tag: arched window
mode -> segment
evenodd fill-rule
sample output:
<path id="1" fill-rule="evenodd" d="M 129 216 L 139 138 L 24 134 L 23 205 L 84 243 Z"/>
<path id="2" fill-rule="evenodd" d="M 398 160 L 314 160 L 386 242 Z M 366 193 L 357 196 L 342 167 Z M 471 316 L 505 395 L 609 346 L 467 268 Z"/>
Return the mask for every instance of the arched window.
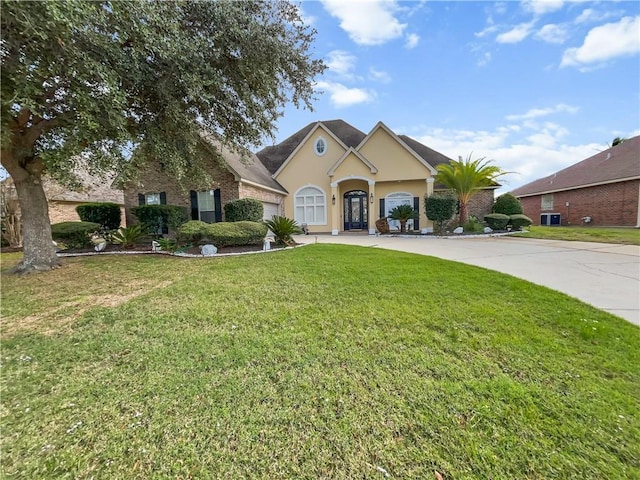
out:
<path id="1" fill-rule="evenodd" d="M 392 210 L 396 207 L 400 205 L 408 205 L 413 206 L 413 197 L 410 193 L 404 192 L 395 192 L 390 194 L 385 197 L 385 215 L 388 216 Z M 397 220 L 389 220 L 389 226 L 393 229 L 400 229 L 400 222 Z M 410 220 L 409 226 L 414 223 Z"/>
<path id="2" fill-rule="evenodd" d="M 326 196 L 323 190 L 314 186 L 306 186 L 297 191 L 294 197 L 294 215 L 296 222 L 300 225 L 304 223 L 308 225 L 326 225 Z"/>
<path id="3" fill-rule="evenodd" d="M 316 155 L 321 156 L 325 154 L 327 149 L 327 144 L 324 138 L 320 137 L 316 139 L 315 144 L 315 151 Z"/>

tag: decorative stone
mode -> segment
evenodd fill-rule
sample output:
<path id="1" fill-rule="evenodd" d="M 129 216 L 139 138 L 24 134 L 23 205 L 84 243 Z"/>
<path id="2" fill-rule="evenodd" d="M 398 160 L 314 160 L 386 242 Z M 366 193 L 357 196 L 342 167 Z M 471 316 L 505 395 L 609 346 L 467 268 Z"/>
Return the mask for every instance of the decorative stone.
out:
<path id="1" fill-rule="evenodd" d="M 205 244 L 207 245 L 202 245 L 200 248 L 201 254 L 204 256 L 211 256 L 216 255 L 218 250 L 216 246 L 209 244 Z"/>
<path id="2" fill-rule="evenodd" d="M 94 246 L 94 250 L 97 252 L 99 252 L 103 251 L 106 247 L 107 244 L 105 240 L 104 242 L 98 243 Z"/>
<path id="3" fill-rule="evenodd" d="M 483 230 L 485 234 L 491 233 L 494 231 L 489 227 L 484 227 L 484 230 Z"/>
<path id="4" fill-rule="evenodd" d="M 464 231 L 463 227 L 461 226 L 458 227 L 453 230 L 454 235 L 455 234 L 462 234 Z"/>

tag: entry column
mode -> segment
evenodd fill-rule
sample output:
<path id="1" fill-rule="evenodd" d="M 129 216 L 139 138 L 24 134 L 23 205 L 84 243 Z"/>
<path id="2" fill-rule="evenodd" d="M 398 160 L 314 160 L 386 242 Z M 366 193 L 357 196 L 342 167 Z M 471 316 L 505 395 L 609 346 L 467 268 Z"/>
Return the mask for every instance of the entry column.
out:
<path id="1" fill-rule="evenodd" d="M 340 212 L 340 200 L 338 196 L 338 183 L 334 182 L 330 183 L 331 189 L 331 229 L 332 227 L 331 235 L 338 235 L 339 230 Z"/>
<path id="2" fill-rule="evenodd" d="M 368 180 L 369 190 L 369 194 L 367 199 L 365 199 L 369 204 L 367 209 L 368 213 L 368 217 L 369 235 L 375 235 L 375 222 L 378 216 L 376 215 L 377 205 L 375 194 L 375 180 Z"/>

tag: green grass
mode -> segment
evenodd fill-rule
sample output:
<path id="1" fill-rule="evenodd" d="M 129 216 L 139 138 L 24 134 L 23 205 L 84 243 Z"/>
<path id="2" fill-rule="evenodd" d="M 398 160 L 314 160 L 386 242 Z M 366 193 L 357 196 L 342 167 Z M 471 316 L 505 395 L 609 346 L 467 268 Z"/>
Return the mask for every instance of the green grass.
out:
<path id="1" fill-rule="evenodd" d="M 532 226 L 526 228 L 530 232 L 515 235 L 524 237 L 544 239 L 593 242 L 623 244 L 640 245 L 640 229 L 634 228 L 598 227 L 558 227 Z"/>
<path id="2" fill-rule="evenodd" d="M 155 479 L 165 478 L 346 479 L 433 478 L 437 470 L 446 479 L 640 479 L 640 328 L 559 293 L 488 270 L 405 253 L 339 245 L 311 245 L 303 248 L 264 255 L 207 259 L 107 256 L 69 259 L 62 269 L 24 277 L 2 276 L 2 478 Z M 9 268 L 19 257 L 2 254 L 2 269 Z"/>

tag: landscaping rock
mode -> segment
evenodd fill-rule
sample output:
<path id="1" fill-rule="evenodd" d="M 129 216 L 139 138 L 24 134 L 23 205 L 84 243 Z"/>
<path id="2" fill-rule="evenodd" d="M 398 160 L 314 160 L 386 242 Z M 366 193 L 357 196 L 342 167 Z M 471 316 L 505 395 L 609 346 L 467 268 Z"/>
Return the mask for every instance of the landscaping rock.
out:
<path id="1" fill-rule="evenodd" d="M 463 233 L 464 231 L 463 227 L 460 226 L 456 228 L 453 231 L 454 234 L 458 234 L 458 235 Z"/>
<path id="2" fill-rule="evenodd" d="M 200 248 L 201 254 L 204 256 L 211 256 L 216 255 L 218 250 L 216 246 L 209 244 L 205 244 L 207 245 L 202 245 Z"/>
<path id="3" fill-rule="evenodd" d="M 492 233 L 494 231 L 489 227 L 485 227 L 483 231 L 486 234 Z"/>

